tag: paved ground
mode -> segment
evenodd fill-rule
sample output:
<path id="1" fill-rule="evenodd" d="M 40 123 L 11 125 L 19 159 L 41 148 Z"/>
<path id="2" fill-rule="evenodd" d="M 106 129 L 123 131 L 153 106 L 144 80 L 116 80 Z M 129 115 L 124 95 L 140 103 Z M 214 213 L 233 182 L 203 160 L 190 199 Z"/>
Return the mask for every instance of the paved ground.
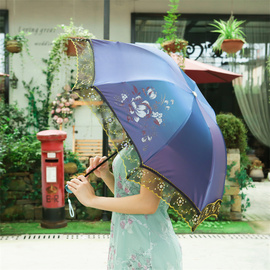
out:
<path id="1" fill-rule="evenodd" d="M 270 184 L 269 180 L 264 182 L 255 182 L 255 188 L 250 189 L 246 190 L 247 197 L 249 197 L 251 202 L 251 207 L 246 211 L 244 221 L 248 221 L 249 223 L 258 234 L 270 234 Z"/>
<path id="2" fill-rule="evenodd" d="M 256 234 L 252 235 L 194 235 L 190 234 L 186 235 L 178 235 L 183 251 L 183 256 L 184 270 L 270 270 L 270 235 L 269 231 L 270 219 L 270 182 L 256 183 L 256 188 L 248 190 L 252 205 L 249 209 L 246 215 L 246 219 L 256 230 Z M 101 270 L 106 269 L 107 252 L 109 241 L 109 235 L 35 235 L 27 236 L 2 237 L 0 244 L 0 270 L 60 270 L 87 270 Z M 165 269 L 153 269 L 156 270 L 167 270 Z"/>

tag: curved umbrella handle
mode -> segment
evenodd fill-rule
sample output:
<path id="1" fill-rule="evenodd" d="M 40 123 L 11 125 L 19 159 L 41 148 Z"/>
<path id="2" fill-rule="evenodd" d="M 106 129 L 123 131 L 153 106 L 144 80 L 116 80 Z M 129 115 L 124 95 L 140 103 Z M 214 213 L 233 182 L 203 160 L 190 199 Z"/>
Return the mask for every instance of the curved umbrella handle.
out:
<path id="1" fill-rule="evenodd" d="M 108 157 L 106 159 L 93 169 L 84 175 L 84 177 L 86 177 L 97 169 L 110 159 L 115 156 L 118 152 L 131 143 L 130 142 L 129 140 L 127 141 L 122 142 L 117 150 L 112 154 Z M 68 187 L 68 185 L 65 185 L 65 189 L 68 193 L 72 193 L 72 192 Z"/>

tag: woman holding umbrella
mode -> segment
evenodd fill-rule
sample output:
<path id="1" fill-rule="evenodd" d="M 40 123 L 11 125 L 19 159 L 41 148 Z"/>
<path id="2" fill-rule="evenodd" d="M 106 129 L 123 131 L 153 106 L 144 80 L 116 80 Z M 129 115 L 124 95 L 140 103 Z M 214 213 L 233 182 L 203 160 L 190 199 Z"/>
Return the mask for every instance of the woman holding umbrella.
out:
<path id="1" fill-rule="evenodd" d="M 155 181 L 150 181 L 156 177 L 153 173 L 148 173 L 141 177 L 150 179 L 141 179 L 141 183 L 152 183 L 151 191 L 145 186 L 126 179 L 126 172 L 133 167 L 131 160 L 138 159 L 138 155 L 132 145 L 120 151 L 114 160 L 113 165 L 113 174 L 110 170 L 107 162 L 95 170 L 94 172 L 97 177 L 102 178 L 108 187 L 114 194 L 114 198 L 96 196 L 93 188 L 85 177 L 81 176 L 68 182 L 68 187 L 75 195 L 82 204 L 86 206 L 113 212 L 111 226 L 110 243 L 108 261 L 108 269 L 149 269 L 158 270 L 173 269 L 178 270 L 182 269 L 182 252 L 177 237 L 174 232 L 170 219 L 167 213 L 168 205 L 156 194 L 152 192 Z M 90 166 L 86 171 L 90 171 L 104 161 L 106 157 L 96 157 L 90 159 Z"/>
<path id="2" fill-rule="evenodd" d="M 90 160 L 89 170 L 96 168 L 95 174 L 103 180 L 114 194 L 114 198 L 97 197 L 93 189 L 84 176 L 73 179 L 67 185 L 83 205 L 113 212 L 108 263 L 108 269 L 151 269 L 155 270 L 182 269 L 182 252 L 167 212 L 169 205 L 185 220 L 193 232 L 206 217 L 218 215 L 223 194 L 226 171 L 226 149 L 222 134 L 216 122 L 216 114 L 195 84 L 177 65 L 171 57 L 157 49 L 144 46 L 111 41 L 91 40 L 86 52 L 79 57 L 78 85 L 81 89 L 81 96 L 93 101 L 102 99 L 107 106 L 100 108 L 106 124 L 103 128 L 114 137 L 123 136 L 123 130 L 133 143 L 119 152 L 113 163 L 113 174 L 109 171 L 107 163 L 101 164 L 104 158 L 96 157 Z M 117 133 L 114 127 L 119 124 L 120 128 Z"/>

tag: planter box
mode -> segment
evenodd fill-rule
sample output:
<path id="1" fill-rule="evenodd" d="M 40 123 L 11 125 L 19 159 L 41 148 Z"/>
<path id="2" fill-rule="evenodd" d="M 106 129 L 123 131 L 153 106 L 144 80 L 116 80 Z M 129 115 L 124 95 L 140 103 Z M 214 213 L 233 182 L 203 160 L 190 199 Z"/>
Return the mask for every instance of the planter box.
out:
<path id="1" fill-rule="evenodd" d="M 240 186 L 237 182 L 231 181 L 229 181 L 226 177 L 225 184 L 225 191 L 223 196 L 224 206 L 222 203 L 221 206 L 220 214 L 224 219 L 229 220 L 241 220 L 242 216 L 241 209 L 241 197 L 239 194 L 240 190 Z M 235 176 L 236 171 L 240 171 L 240 153 L 239 149 L 227 149 L 227 165 L 230 165 L 235 162 L 236 163 L 232 168 L 230 174 L 230 178 L 234 178 Z M 230 197 L 230 200 L 235 202 L 231 205 L 228 200 Z"/>

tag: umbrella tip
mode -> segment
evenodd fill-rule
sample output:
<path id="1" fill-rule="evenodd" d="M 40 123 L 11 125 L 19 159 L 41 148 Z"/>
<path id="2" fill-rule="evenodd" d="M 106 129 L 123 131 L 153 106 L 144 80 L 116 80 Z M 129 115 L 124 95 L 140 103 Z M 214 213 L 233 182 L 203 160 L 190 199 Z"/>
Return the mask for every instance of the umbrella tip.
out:
<path id="1" fill-rule="evenodd" d="M 197 93 L 194 91 L 192 91 L 192 94 L 196 97 L 197 97 Z"/>

